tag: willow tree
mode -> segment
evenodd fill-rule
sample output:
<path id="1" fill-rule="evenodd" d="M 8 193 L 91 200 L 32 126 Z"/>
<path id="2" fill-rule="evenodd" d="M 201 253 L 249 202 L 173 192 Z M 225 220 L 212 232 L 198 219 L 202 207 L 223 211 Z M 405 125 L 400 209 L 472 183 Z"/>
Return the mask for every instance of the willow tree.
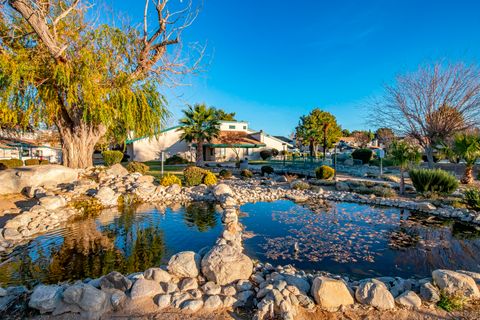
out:
<path id="1" fill-rule="evenodd" d="M 2 6 L 0 21 L 0 123 L 3 128 L 24 128 L 44 124 L 57 127 L 60 135 L 64 165 L 74 168 L 84 168 L 92 165 L 92 156 L 95 144 L 109 130 L 126 135 L 132 133 L 137 136 L 152 135 L 159 130 L 167 114 L 165 98 L 157 91 L 166 78 L 193 70 L 185 65 L 181 54 L 180 33 L 189 26 L 196 14 L 189 7 L 171 14 L 167 6 L 168 0 L 159 0 L 153 4 L 156 13 L 155 26 L 151 31 L 149 20 L 149 0 L 145 2 L 143 23 L 141 28 L 127 27 L 117 27 L 107 24 L 96 24 L 87 13 L 91 4 L 85 5 L 79 0 L 8 0 Z"/>

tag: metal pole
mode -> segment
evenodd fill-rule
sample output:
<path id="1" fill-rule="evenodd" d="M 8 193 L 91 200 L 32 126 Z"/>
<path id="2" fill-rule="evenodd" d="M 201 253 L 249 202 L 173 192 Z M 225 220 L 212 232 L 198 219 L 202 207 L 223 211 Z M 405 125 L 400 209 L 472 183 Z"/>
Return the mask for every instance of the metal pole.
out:
<path id="1" fill-rule="evenodd" d="M 337 146 L 335 143 L 334 148 L 334 179 L 336 182 L 337 176 Z"/>
<path id="2" fill-rule="evenodd" d="M 380 174 L 382 177 L 383 173 L 383 158 L 380 158 Z"/>
<path id="3" fill-rule="evenodd" d="M 161 174 L 163 178 L 164 175 L 164 151 L 162 151 L 161 154 Z"/>

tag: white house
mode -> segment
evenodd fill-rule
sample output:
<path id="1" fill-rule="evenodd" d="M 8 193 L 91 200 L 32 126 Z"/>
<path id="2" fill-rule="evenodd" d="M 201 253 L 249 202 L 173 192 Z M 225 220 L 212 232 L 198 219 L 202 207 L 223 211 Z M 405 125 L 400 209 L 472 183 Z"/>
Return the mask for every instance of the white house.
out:
<path id="1" fill-rule="evenodd" d="M 250 129 L 247 122 L 239 121 L 220 121 L 220 133 L 219 137 L 204 145 L 203 156 L 203 161 L 232 161 L 238 159 L 260 159 L 260 150 L 269 149 L 286 150 L 293 147 L 291 144 L 276 137 L 266 134 L 262 130 L 258 131 Z M 176 154 L 193 161 L 195 156 L 195 144 L 189 144 L 180 139 L 181 133 L 181 125 L 163 130 L 155 137 L 149 137 L 133 139 L 127 141 L 127 153 L 133 161 L 144 161 L 157 160 L 161 158 L 161 152 L 164 152 L 166 158 Z"/>
<path id="2" fill-rule="evenodd" d="M 15 135 L 0 131 L 0 159 L 18 159 L 23 160 L 32 159 L 47 160 L 51 163 L 59 163 L 62 161 L 61 154 L 61 149 L 59 144 L 57 135 L 53 131 L 47 130 L 41 130 L 34 133 L 23 133 Z"/>

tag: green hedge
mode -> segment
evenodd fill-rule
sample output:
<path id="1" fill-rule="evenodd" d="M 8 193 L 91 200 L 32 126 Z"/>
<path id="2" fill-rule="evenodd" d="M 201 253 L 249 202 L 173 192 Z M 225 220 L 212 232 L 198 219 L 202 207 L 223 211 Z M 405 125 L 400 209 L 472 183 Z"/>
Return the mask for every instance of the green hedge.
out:
<path id="1" fill-rule="evenodd" d="M 165 165 L 173 165 L 184 164 L 188 164 L 189 162 L 189 161 L 183 158 L 178 155 L 174 155 L 169 158 L 165 160 Z"/>
<path id="2" fill-rule="evenodd" d="M 219 176 L 223 179 L 230 179 L 232 177 L 232 173 L 231 171 L 226 169 L 223 169 L 219 172 Z"/>
<path id="3" fill-rule="evenodd" d="M 44 160 L 40 160 L 39 164 L 42 165 L 46 165 L 50 164 L 49 160 L 43 159 Z"/>
<path id="4" fill-rule="evenodd" d="M 202 184 L 203 182 L 204 177 L 207 171 L 201 168 L 194 166 L 189 166 L 183 171 L 184 175 L 185 185 L 188 186 L 196 186 Z"/>
<path id="5" fill-rule="evenodd" d="M 39 165 L 40 163 L 41 162 L 37 159 L 26 159 L 24 162 L 26 166 Z"/>
<path id="6" fill-rule="evenodd" d="M 143 163 L 139 162 L 134 161 L 130 162 L 126 165 L 126 169 L 131 173 L 136 172 L 143 174 L 147 173 L 149 171 L 149 167 Z"/>
<path id="7" fill-rule="evenodd" d="M 367 164 L 372 159 L 373 155 L 373 151 L 369 149 L 357 149 L 353 151 L 351 155 L 353 159 L 360 160 L 361 160 L 363 164 Z"/>
<path id="8" fill-rule="evenodd" d="M 274 172 L 274 171 L 273 167 L 269 166 L 263 166 L 262 165 L 261 170 L 262 175 L 269 174 L 275 173 Z"/>
<path id="9" fill-rule="evenodd" d="M 3 170 L 13 168 L 22 167 L 24 163 L 23 162 L 22 160 L 16 159 L 6 159 L 4 160 L 0 160 L 0 170 Z"/>
<path id="10" fill-rule="evenodd" d="M 123 158 L 123 154 L 121 151 L 113 150 L 105 150 L 107 151 L 103 151 L 102 154 L 103 159 L 106 166 L 112 166 L 112 165 L 120 163 Z"/>
<path id="11" fill-rule="evenodd" d="M 272 157 L 272 155 L 273 155 L 271 150 L 264 150 L 260 151 L 260 157 L 263 159 L 261 160 L 266 160 Z"/>
<path id="12" fill-rule="evenodd" d="M 409 171 L 409 175 L 411 179 L 414 186 L 418 193 L 422 194 L 426 194 L 430 193 L 435 194 L 448 195 L 454 192 L 458 187 L 458 181 L 455 176 L 443 170 L 439 169 L 413 169 Z"/>
<path id="13" fill-rule="evenodd" d="M 333 178 L 335 174 L 335 170 L 332 168 L 328 166 L 324 165 L 321 166 L 316 168 L 315 171 L 315 172 L 317 179 L 328 180 L 334 179 Z"/>

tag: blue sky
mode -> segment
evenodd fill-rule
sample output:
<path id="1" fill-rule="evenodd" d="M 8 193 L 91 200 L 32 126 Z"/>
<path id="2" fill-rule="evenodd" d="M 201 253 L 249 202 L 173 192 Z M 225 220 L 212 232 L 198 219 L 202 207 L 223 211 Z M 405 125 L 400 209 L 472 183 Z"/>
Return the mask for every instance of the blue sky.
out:
<path id="1" fill-rule="evenodd" d="M 191 85 L 174 88 L 162 88 L 169 100 L 174 124 L 186 103 L 202 102 L 236 113 L 239 120 L 249 121 L 252 128 L 264 130 L 271 134 L 286 135 L 292 132 L 300 116 L 317 107 L 333 113 L 343 127 L 351 130 L 367 128 L 366 119 L 368 100 L 382 93 L 383 84 L 392 82 L 396 74 L 414 70 L 421 64 L 439 60 L 477 62 L 480 58 L 480 1 L 455 1 L 385 0 L 381 1 L 247 0 L 205 0 L 196 22 L 184 33 L 183 41 L 207 44 L 207 55 L 205 59 L 205 71 L 184 81 Z M 108 1 L 115 12 L 122 12 L 135 22 L 142 22 L 143 1 Z M 169 0 L 173 5 L 178 4 L 181 0 Z"/>

